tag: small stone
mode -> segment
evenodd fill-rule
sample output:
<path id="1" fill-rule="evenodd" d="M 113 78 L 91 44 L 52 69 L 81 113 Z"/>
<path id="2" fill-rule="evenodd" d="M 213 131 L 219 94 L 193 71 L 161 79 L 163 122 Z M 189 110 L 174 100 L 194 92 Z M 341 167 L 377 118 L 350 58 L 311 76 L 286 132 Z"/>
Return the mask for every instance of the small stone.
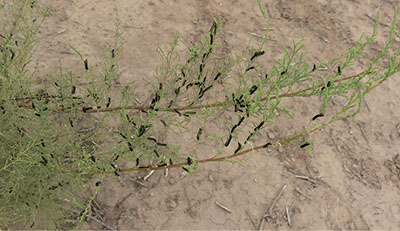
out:
<path id="1" fill-rule="evenodd" d="M 255 182 L 253 183 L 258 183 L 258 180 L 256 179 L 252 180 Z"/>
<path id="2" fill-rule="evenodd" d="M 315 167 L 311 167 L 311 169 L 314 174 L 318 174 L 319 172 L 317 168 Z"/>
<path id="3" fill-rule="evenodd" d="M 299 188 L 295 188 L 294 193 L 297 197 L 298 196 L 302 195 L 302 193 L 300 189 Z"/>
<path id="4" fill-rule="evenodd" d="M 168 182 L 170 185 L 174 185 L 176 182 L 174 178 L 170 178 L 168 181 Z"/>
<path id="5" fill-rule="evenodd" d="M 355 228 L 354 223 L 353 222 L 349 222 L 345 224 L 345 228 L 349 230 L 354 230 Z"/>
<path id="6" fill-rule="evenodd" d="M 176 208 L 177 207 L 177 203 L 173 200 L 171 200 L 169 204 L 169 207 L 172 208 Z"/>
<path id="7" fill-rule="evenodd" d="M 210 182 L 214 182 L 214 178 L 213 178 L 212 174 L 210 174 L 208 175 L 208 179 Z"/>
<path id="8" fill-rule="evenodd" d="M 400 136 L 400 123 L 396 125 L 397 131 L 399 136 Z"/>
<path id="9" fill-rule="evenodd" d="M 270 139 L 273 140 L 275 139 L 275 137 L 274 133 L 270 132 L 267 133 L 267 134 Z"/>
<path id="10" fill-rule="evenodd" d="M 167 206 L 168 210 L 172 210 L 176 208 L 178 205 L 176 201 L 172 198 L 170 198 L 165 201 Z"/>

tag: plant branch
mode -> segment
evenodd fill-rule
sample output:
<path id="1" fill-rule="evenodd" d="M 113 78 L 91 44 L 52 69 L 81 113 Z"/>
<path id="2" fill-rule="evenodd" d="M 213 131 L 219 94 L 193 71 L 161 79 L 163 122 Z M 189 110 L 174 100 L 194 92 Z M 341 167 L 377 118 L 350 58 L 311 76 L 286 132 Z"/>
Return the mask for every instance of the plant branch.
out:
<path id="1" fill-rule="evenodd" d="M 334 115 L 328 120 L 324 122 L 310 130 L 306 130 L 298 134 L 277 142 L 271 143 L 270 146 L 273 146 L 287 144 L 304 136 L 312 133 L 333 122 L 337 120 L 337 118 L 351 108 L 350 104 L 360 100 L 360 97 L 371 92 L 371 90 L 383 83 L 387 78 L 380 81 L 375 85 L 365 91 L 364 95 L 359 95 L 355 98 L 349 102 L 348 106 L 345 107 L 340 111 Z M 265 145 L 259 145 L 243 151 L 237 153 L 224 156 L 220 157 L 214 157 L 200 160 L 196 160 L 196 162 L 201 163 L 214 162 L 223 161 L 238 157 L 246 154 L 250 152 L 265 148 Z M 120 172 L 144 171 L 155 170 L 159 170 L 166 169 L 183 167 L 189 163 L 178 163 L 164 166 L 143 168 L 138 168 L 136 167 L 132 168 L 120 169 L 119 173 Z M 103 173 L 110 174 L 116 172 L 114 171 L 101 171 L 97 172 L 92 172 L 92 174 L 105 174 Z M 353 78 L 362 74 L 361 72 L 360 74 L 348 77 L 345 79 Z"/>
<path id="2" fill-rule="evenodd" d="M 159 108 L 158 111 L 167 111 L 169 112 L 180 111 L 197 109 L 210 108 L 224 106 L 235 105 L 235 102 L 231 101 L 224 101 L 210 104 L 196 105 L 192 106 L 169 108 Z M 130 105 L 128 106 L 122 106 L 103 108 L 94 108 L 85 110 L 85 114 L 86 113 L 113 112 L 114 111 L 131 109 L 129 110 L 151 110 L 150 106 L 138 105 Z M 310 88 L 303 89 L 292 93 L 288 93 L 280 94 L 278 98 L 288 97 L 303 93 L 313 89 L 313 87 L 308 87 Z M 350 76 L 340 79 L 332 81 L 334 82 L 344 81 L 346 80 L 358 77 L 366 73 L 366 71 Z M 54 112 L 69 112 L 70 109 L 63 108 L 50 108 L 47 110 Z M 23 107 L 32 109 L 31 104 L 21 103 L 17 103 L 17 105 Z M 380 71 L 383 69 L 375 69 L 367 74 L 375 73 Z M 31 99 L 31 97 L 17 98 L 13 100 Z M 46 96 L 42 98 L 56 98 L 59 96 Z M 270 96 L 269 100 L 270 99 L 274 99 L 278 97 L 277 96 Z M 267 100 L 267 97 L 262 97 L 261 101 Z M 324 86 L 324 83 L 317 86 L 319 88 Z M 81 99 L 77 97 L 73 97 L 73 99 Z M 255 102 L 255 98 L 249 102 Z"/>

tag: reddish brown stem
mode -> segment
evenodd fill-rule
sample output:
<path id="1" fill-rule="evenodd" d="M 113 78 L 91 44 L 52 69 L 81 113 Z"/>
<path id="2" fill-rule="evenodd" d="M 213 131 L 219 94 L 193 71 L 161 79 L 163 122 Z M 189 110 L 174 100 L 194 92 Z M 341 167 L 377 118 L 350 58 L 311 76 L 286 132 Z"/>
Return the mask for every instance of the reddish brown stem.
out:
<path id="1" fill-rule="evenodd" d="M 130 192 L 130 193 L 117 203 L 115 204 L 114 208 L 119 208 L 121 204 L 129 198 L 132 194 L 132 192 Z"/>
<path id="2" fill-rule="evenodd" d="M 168 111 L 172 112 L 178 110 L 176 111 L 189 110 L 207 108 L 222 106 L 227 105 L 233 105 L 235 102 L 225 101 L 223 102 L 214 103 L 212 104 L 198 105 L 186 107 L 164 108 L 160 108 L 159 111 Z M 149 110 L 151 106 L 135 105 L 131 105 L 123 107 L 121 106 L 116 107 L 100 108 L 94 108 L 86 110 L 85 109 L 85 113 L 111 112 L 124 109 L 141 110 Z M 301 93 L 311 90 L 314 87 L 310 87 L 293 93 L 286 93 L 279 95 L 279 98 L 292 96 Z M 333 82 L 344 81 L 349 79 L 358 77 L 366 72 L 361 72 L 361 73 L 333 81 Z M 48 110 L 55 112 L 68 112 L 68 109 L 62 108 L 51 108 Z M 19 106 L 27 108 L 32 108 L 30 104 L 18 103 Z M 276 99 L 276 96 L 271 96 L 270 99 Z M 263 101 L 267 99 L 267 97 L 264 97 L 260 100 Z M 323 84 L 318 85 L 319 88 L 325 86 Z"/>

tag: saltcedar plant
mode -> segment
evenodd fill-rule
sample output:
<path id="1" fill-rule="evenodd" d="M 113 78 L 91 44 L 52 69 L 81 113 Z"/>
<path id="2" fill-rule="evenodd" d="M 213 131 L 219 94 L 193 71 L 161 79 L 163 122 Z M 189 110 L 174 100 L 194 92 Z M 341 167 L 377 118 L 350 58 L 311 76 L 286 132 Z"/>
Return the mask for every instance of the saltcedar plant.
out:
<path id="1" fill-rule="evenodd" d="M 153 87 L 151 100 L 143 103 L 135 97 L 135 82 L 123 85 L 116 82 L 123 42 L 118 12 L 113 39 L 107 43 L 101 68 L 97 69 L 89 57 L 85 57 L 71 43 L 71 47 L 81 59 L 82 67 L 75 70 L 60 71 L 58 76 L 49 77 L 48 84 L 38 86 L 35 81 L 40 77 L 35 67 L 27 68 L 32 58 L 38 30 L 49 11 L 38 6 L 34 0 L 15 0 L 2 5 L 3 16 L 0 34 L 0 122 L 0 223 L 2 227 L 17 224 L 34 226 L 37 216 L 50 218 L 54 223 L 47 228 L 75 228 L 84 221 L 105 177 L 109 176 L 118 177 L 127 172 L 179 168 L 192 174 L 204 163 L 219 161 L 233 161 L 235 157 L 272 146 L 295 144 L 311 152 L 313 142 L 303 137 L 333 122 L 354 116 L 360 112 L 363 97 L 400 70 L 398 58 L 400 51 L 392 42 L 399 34 L 396 28 L 396 11 L 389 30 L 387 42 L 379 54 L 373 58 L 362 72 L 349 75 L 342 74 L 364 57 L 364 50 L 375 40 L 379 23 L 379 14 L 371 36 L 362 35 L 356 45 L 346 52 L 326 62 L 307 63 L 303 40 L 294 41 L 291 48 L 284 48 L 283 58 L 277 59 L 271 68 L 266 69 L 261 61 L 268 53 L 267 44 L 273 38 L 270 34 L 268 20 L 259 0 L 258 4 L 266 23 L 266 29 L 259 44 L 255 45 L 250 44 L 243 51 L 233 57 L 225 53 L 218 36 L 223 21 L 214 18 L 209 29 L 203 31 L 201 39 L 194 44 L 184 41 L 177 34 L 169 45 L 168 51 L 157 47 L 161 62 L 152 81 L 147 82 Z M 281 105 L 281 100 L 287 98 L 321 96 L 320 110 L 310 119 L 311 125 L 287 138 L 280 140 L 262 140 L 256 138 L 266 126 L 276 123 L 280 115 L 293 116 L 290 110 Z M 180 130 L 192 132 L 194 141 L 200 143 L 204 141 L 217 142 L 219 146 L 216 153 L 197 153 L 195 149 L 189 152 L 176 143 L 164 141 L 164 137 L 172 131 L 179 134 Z M 218 119 L 221 112 L 232 113 L 237 118 L 224 124 L 216 135 L 209 132 L 210 121 Z M 337 111 L 327 110 L 327 100 L 340 98 L 343 103 Z M 321 75 L 320 69 L 330 70 L 329 75 Z M 134 167 L 127 168 L 123 163 L 131 163 Z M 118 124 L 117 129 L 110 130 L 113 124 Z"/>

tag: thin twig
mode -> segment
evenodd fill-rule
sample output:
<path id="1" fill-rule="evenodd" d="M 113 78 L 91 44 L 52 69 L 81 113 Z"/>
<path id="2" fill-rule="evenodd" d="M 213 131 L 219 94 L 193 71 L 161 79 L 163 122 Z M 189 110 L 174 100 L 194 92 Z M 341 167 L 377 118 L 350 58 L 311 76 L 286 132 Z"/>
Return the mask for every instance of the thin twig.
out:
<path id="1" fill-rule="evenodd" d="M 262 230 L 263 228 L 264 221 L 266 218 L 271 216 L 272 214 L 272 212 L 277 202 L 280 198 L 281 197 L 284 190 L 286 189 L 287 185 L 283 185 L 283 186 L 276 197 L 275 198 L 272 202 L 267 212 L 268 213 L 265 213 L 261 219 L 261 221 L 258 228 L 260 229 L 258 230 Z"/>
<path id="2" fill-rule="evenodd" d="M 259 225 L 258 230 L 261 231 L 263 228 L 265 222 L 265 218 L 263 217 L 262 217 Z"/>
<path id="3" fill-rule="evenodd" d="M 326 183 L 316 180 L 308 176 L 306 176 L 302 174 L 297 173 L 297 172 L 290 168 L 286 166 L 284 166 L 288 171 L 294 175 L 294 177 L 300 179 L 312 182 L 312 183 L 317 184 L 325 185 Z"/>
<path id="4" fill-rule="evenodd" d="M 148 174 L 143 177 L 143 180 L 146 181 L 155 171 L 156 170 L 151 170 Z"/>
<path id="5" fill-rule="evenodd" d="M 251 35 L 259 38 L 263 38 L 264 37 L 260 35 L 253 32 L 251 33 L 249 34 Z"/>
<path id="6" fill-rule="evenodd" d="M 315 180 L 314 180 L 311 178 L 307 176 L 299 175 L 294 175 L 295 178 L 301 179 L 312 182 L 313 183 L 317 184 L 321 184 L 321 183 Z"/>
<path id="7" fill-rule="evenodd" d="M 102 225 L 106 228 L 113 231 L 115 231 L 117 230 L 112 227 L 99 220 L 96 218 L 89 215 L 86 215 L 86 217 L 95 221 Z"/>
<path id="8" fill-rule="evenodd" d="M 148 186 L 139 180 L 134 178 L 135 179 L 131 179 L 131 180 L 140 185 L 144 187 L 148 187 Z"/>
<path id="9" fill-rule="evenodd" d="M 252 218 L 251 215 L 247 209 L 246 212 L 246 213 L 250 220 L 250 221 L 253 225 L 255 230 L 257 229 L 257 225 L 256 224 Z"/>
<path id="10" fill-rule="evenodd" d="M 286 189 L 287 185 L 284 185 L 281 189 L 276 197 L 273 201 L 271 205 L 268 210 L 268 213 L 263 216 L 265 218 L 269 216 L 271 216 L 273 208 L 274 208 L 277 202 L 280 198 L 281 197 L 284 190 Z"/>
<path id="11" fill-rule="evenodd" d="M 142 101 L 139 99 L 133 96 L 132 98 L 137 102 L 137 103 L 142 104 Z"/>
<path id="12" fill-rule="evenodd" d="M 119 208 L 120 205 L 132 195 L 132 192 L 130 192 L 130 193 L 117 203 L 115 204 L 114 208 Z"/>
<path id="13" fill-rule="evenodd" d="M 286 214 L 288 225 L 291 226 L 291 219 L 288 207 L 286 205 Z"/>
<path id="14" fill-rule="evenodd" d="M 266 3 L 266 7 L 267 13 L 270 19 L 273 19 L 274 18 L 271 13 L 267 4 Z M 270 29 L 271 31 L 271 28 Z"/>
<path id="15" fill-rule="evenodd" d="M 363 101 L 365 104 L 368 111 L 368 112 L 372 112 L 371 111 L 368 104 L 366 99 L 363 100 Z"/>
<path id="16" fill-rule="evenodd" d="M 95 215 L 95 217 L 98 217 L 102 222 L 104 218 L 104 214 L 97 202 L 94 199 L 93 202 L 91 209 L 92 207 L 93 212 Z"/>
<path id="17" fill-rule="evenodd" d="M 369 147 L 369 142 L 366 136 L 363 128 L 360 124 L 361 123 L 357 123 L 358 127 L 359 126 L 361 133 L 367 144 Z"/>
<path id="18" fill-rule="evenodd" d="M 346 171 L 352 174 L 358 178 L 367 186 L 368 186 L 368 184 L 366 180 L 362 178 L 359 174 L 350 169 L 349 169 L 345 166 L 343 166 L 345 170 Z"/>
<path id="19" fill-rule="evenodd" d="M 369 19 L 374 22 L 376 22 L 376 19 L 369 15 L 370 14 L 365 14 L 365 16 Z M 383 26 L 391 28 L 390 27 L 390 26 L 384 23 L 379 22 L 379 24 Z"/>
<path id="20" fill-rule="evenodd" d="M 77 132 L 82 133 L 90 132 L 96 129 L 96 127 L 91 127 L 93 128 L 88 128 L 82 129 Z"/>
<path id="21" fill-rule="evenodd" d="M 110 230 L 114 230 L 112 231 L 117 230 L 112 227 L 108 225 L 94 217 L 87 214 L 86 213 L 86 218 L 88 218 L 93 220 L 99 223 L 105 227 Z M 75 210 L 69 209 L 71 211 L 76 214 L 80 214 L 81 213 Z M 77 221 L 76 220 L 72 221 L 73 220 L 67 220 L 70 222 L 77 223 Z"/>
<path id="22" fill-rule="evenodd" d="M 97 80 L 92 81 L 88 82 L 76 83 L 72 85 L 71 84 L 65 85 L 60 86 L 63 88 L 69 87 L 76 86 L 90 85 L 93 84 L 97 82 Z"/>
<path id="23" fill-rule="evenodd" d="M 217 201 L 215 201 L 215 204 L 219 207 L 225 211 L 229 213 L 232 213 L 231 210 Z"/>

